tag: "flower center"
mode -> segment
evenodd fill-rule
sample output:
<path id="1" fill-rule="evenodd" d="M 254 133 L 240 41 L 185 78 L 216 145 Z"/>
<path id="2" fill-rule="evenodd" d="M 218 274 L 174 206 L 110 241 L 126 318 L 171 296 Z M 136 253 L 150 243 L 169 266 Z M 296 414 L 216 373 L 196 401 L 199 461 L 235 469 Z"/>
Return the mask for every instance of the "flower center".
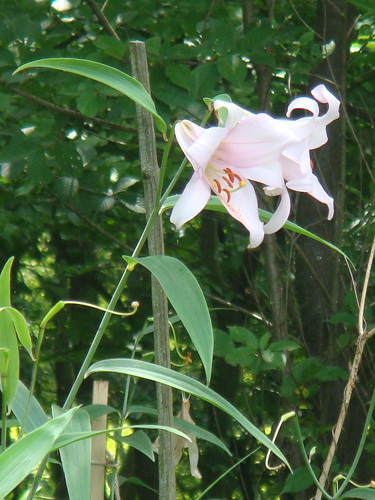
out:
<path id="1" fill-rule="evenodd" d="M 226 196 L 226 202 L 229 203 L 231 199 L 231 194 L 246 186 L 246 181 L 239 175 L 235 173 L 228 167 L 221 169 L 214 168 L 210 163 L 206 171 L 206 175 L 209 181 L 214 192 L 220 197 Z"/>

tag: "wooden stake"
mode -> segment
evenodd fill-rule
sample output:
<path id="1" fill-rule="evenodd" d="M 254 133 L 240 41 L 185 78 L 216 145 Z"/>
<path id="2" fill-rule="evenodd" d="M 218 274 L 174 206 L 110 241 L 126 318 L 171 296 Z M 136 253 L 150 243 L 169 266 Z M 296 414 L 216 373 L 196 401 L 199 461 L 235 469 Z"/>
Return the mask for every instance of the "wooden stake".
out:
<path id="1" fill-rule="evenodd" d="M 106 435 L 104 434 L 92 438 L 92 451 L 91 474 L 91 487 L 90 500 L 104 500 L 105 473 L 106 461 Z M 108 381 L 96 380 L 93 384 L 93 392 L 92 403 L 107 405 L 108 403 Z M 106 430 L 106 415 L 92 421 L 92 431 Z"/>
<path id="2" fill-rule="evenodd" d="M 143 108 L 137 105 L 137 113 L 139 133 L 139 144 L 142 176 L 144 187 L 146 211 L 146 217 L 149 218 L 156 202 L 155 198 L 158 184 L 159 174 L 156 151 L 153 119 L 150 113 Z M 152 275 L 152 301 L 154 325 L 154 335 L 155 363 L 170 369 L 169 331 L 167 298 L 157 281 Z M 159 440 L 159 498 L 165 500 L 175 500 L 176 496 L 175 489 L 175 477 L 172 459 L 173 451 L 171 434 L 162 430 Z M 133 75 L 144 87 L 150 94 L 150 89 L 146 51 L 144 42 L 134 40 L 130 45 L 131 62 Z M 170 387 L 157 384 L 157 394 L 158 424 L 166 426 L 172 426 L 173 416 L 172 411 L 172 391 Z M 157 217 L 150 231 L 148 239 L 149 255 L 164 254 L 164 243 L 161 217 Z"/>

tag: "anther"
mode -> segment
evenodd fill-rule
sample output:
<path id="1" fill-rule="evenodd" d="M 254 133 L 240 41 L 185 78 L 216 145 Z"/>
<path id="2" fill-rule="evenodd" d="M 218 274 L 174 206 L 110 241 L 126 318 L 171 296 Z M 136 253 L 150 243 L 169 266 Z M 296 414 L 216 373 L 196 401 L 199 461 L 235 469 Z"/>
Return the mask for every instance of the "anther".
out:
<path id="1" fill-rule="evenodd" d="M 219 194 L 221 193 L 222 189 L 222 188 L 218 180 L 217 179 L 213 179 L 213 181 L 215 184 L 217 188 Z"/>
<path id="2" fill-rule="evenodd" d="M 224 173 L 225 171 L 228 175 L 231 182 L 233 183 L 235 178 L 235 175 L 232 170 L 228 167 L 224 169 Z"/>
<path id="3" fill-rule="evenodd" d="M 242 180 L 242 179 L 238 174 L 234 173 L 233 172 L 233 176 L 238 179 L 238 180 L 241 184 Z"/>
<path id="4" fill-rule="evenodd" d="M 222 176 L 222 179 L 227 183 L 230 188 L 233 188 L 233 184 L 230 179 L 225 176 Z"/>
<path id="5" fill-rule="evenodd" d="M 223 192 L 225 192 L 227 196 L 227 202 L 228 204 L 231 198 L 231 195 L 228 189 L 223 189 Z"/>

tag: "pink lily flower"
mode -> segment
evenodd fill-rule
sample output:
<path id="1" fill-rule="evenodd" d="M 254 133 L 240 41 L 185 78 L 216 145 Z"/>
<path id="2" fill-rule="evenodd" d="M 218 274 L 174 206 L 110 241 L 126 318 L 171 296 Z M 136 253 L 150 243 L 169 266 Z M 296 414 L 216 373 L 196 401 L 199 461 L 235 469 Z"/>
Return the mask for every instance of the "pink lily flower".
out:
<path id="1" fill-rule="evenodd" d="M 219 126 L 205 129 L 189 121 L 185 120 L 176 125 L 176 136 L 181 148 L 194 168 L 194 173 L 173 210 L 171 216 L 171 221 L 178 229 L 185 223 L 197 215 L 207 203 L 212 191 L 216 194 L 229 213 L 246 227 L 250 234 L 249 248 L 258 247 L 266 234 L 273 233 L 280 229 L 288 219 L 291 207 L 288 189 L 307 193 L 328 206 L 328 220 L 333 217 L 333 200 L 325 191 L 312 171 L 310 156 L 310 150 L 315 149 L 327 142 L 326 126 L 339 116 L 339 101 L 322 84 L 312 90 L 313 99 L 304 97 L 295 99 L 288 107 L 287 118 L 296 109 L 306 109 L 313 115 L 294 120 L 288 119 L 276 120 L 265 114 L 254 114 L 232 103 L 219 100 L 214 101 L 213 106 L 218 116 Z M 259 219 L 257 198 L 250 180 L 265 185 L 264 191 L 267 196 L 280 196 L 280 202 L 273 216 L 265 226 Z M 328 104 L 328 110 L 324 115 L 320 116 L 317 101 Z"/>
<path id="2" fill-rule="evenodd" d="M 189 121 L 185 120 L 176 125 L 176 137 L 183 151 L 194 168 L 194 173 L 171 213 L 171 221 L 178 229 L 185 223 L 194 217 L 205 207 L 212 191 L 216 194 L 231 216 L 242 223 L 250 233 L 249 247 L 258 247 L 264 238 L 263 223 L 259 220 L 257 196 L 250 180 L 273 186 L 280 186 L 284 184 L 281 167 L 278 161 L 283 151 L 288 147 L 299 142 L 299 138 L 288 131 L 283 131 L 278 122 L 265 114 L 254 115 L 250 113 L 238 122 L 232 120 L 232 115 L 228 113 L 229 122 L 222 126 L 205 129 Z"/>
<path id="3" fill-rule="evenodd" d="M 314 88 L 311 92 L 315 100 L 305 97 L 297 98 L 290 103 L 286 114 L 288 118 L 295 109 L 304 109 L 310 112 L 312 116 L 308 116 L 294 120 L 288 119 L 276 120 L 281 128 L 297 137 L 299 141 L 293 144 L 287 145 L 278 160 L 279 166 L 283 180 L 282 185 L 270 182 L 265 182 L 259 179 L 251 179 L 266 184 L 264 191 L 267 196 L 281 196 L 280 204 L 270 221 L 264 227 L 264 232 L 268 234 L 276 232 L 284 225 L 290 215 L 290 201 L 288 189 L 306 193 L 328 206 L 328 220 L 332 219 L 334 212 L 333 198 L 327 194 L 312 171 L 312 162 L 310 156 L 310 150 L 317 149 L 328 141 L 326 126 L 339 117 L 339 100 L 321 84 Z M 234 126 L 244 120 L 248 119 L 250 113 L 236 105 L 218 100 L 214 102 L 214 107 L 217 112 L 224 107 L 227 111 L 227 117 L 224 123 L 219 120 L 222 124 Z M 329 105 L 325 115 L 319 116 L 319 107 L 317 101 Z M 269 169 L 269 166 L 262 166 L 263 169 Z M 274 164 L 271 168 L 275 168 Z"/>

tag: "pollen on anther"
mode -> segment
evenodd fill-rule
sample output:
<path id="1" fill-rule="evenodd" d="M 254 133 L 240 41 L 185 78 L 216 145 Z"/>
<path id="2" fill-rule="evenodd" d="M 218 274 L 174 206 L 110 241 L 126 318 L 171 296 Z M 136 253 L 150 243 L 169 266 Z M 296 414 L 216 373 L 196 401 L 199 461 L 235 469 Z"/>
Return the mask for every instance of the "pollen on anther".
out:
<path id="1" fill-rule="evenodd" d="M 234 173 L 233 172 L 233 176 L 239 180 L 237 181 L 240 181 L 241 183 L 242 179 L 238 174 Z"/>
<path id="2" fill-rule="evenodd" d="M 222 179 L 227 183 L 230 188 L 233 188 L 233 184 L 230 179 L 225 176 L 222 176 Z"/>
<path id="3" fill-rule="evenodd" d="M 222 188 L 218 180 L 217 179 L 213 179 L 213 181 L 215 184 L 217 188 L 219 194 L 221 193 L 222 189 Z"/>
<path id="4" fill-rule="evenodd" d="M 231 182 L 233 183 L 235 178 L 235 175 L 232 170 L 228 167 L 224 169 L 224 173 L 225 171 L 228 175 Z"/>
<path id="5" fill-rule="evenodd" d="M 225 192 L 227 196 L 227 202 L 228 204 L 231 198 L 231 195 L 228 189 L 223 189 L 223 192 Z"/>

